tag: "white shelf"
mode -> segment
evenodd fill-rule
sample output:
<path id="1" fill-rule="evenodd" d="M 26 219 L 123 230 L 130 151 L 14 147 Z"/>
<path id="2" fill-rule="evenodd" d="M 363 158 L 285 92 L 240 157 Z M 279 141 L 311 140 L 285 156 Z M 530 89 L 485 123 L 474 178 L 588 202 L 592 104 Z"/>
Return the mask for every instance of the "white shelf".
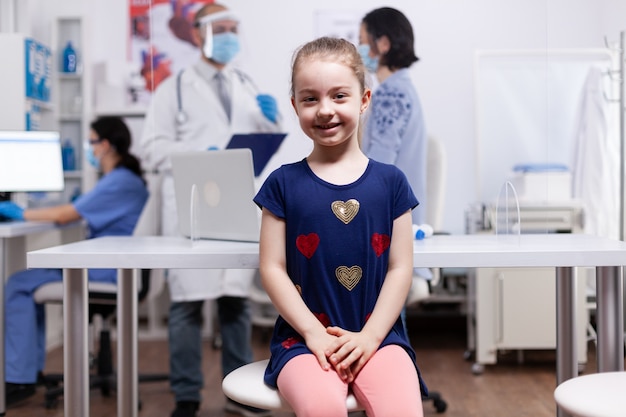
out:
<path id="1" fill-rule="evenodd" d="M 82 193 L 90 190 L 98 179 L 90 169 L 86 168 L 83 143 L 89 134 L 89 125 L 92 117 L 90 79 L 89 64 L 87 30 L 89 26 L 82 15 L 62 15 L 56 17 L 53 24 L 51 41 L 54 59 L 54 69 L 53 73 L 54 85 L 54 98 L 56 110 L 56 123 L 63 142 L 69 139 L 74 149 L 76 170 L 64 172 L 64 179 L 71 184 L 64 192 L 63 198 L 68 202 L 77 185 Z M 63 52 L 68 42 L 71 42 L 77 53 L 78 57 L 77 72 L 70 73 L 62 71 L 62 60 Z"/>
<path id="2" fill-rule="evenodd" d="M 77 170 L 74 170 L 70 171 L 64 171 L 63 174 L 65 179 L 78 179 L 82 178 L 82 172 Z"/>
<path id="3" fill-rule="evenodd" d="M 81 115 L 65 114 L 61 114 L 59 117 L 59 121 L 64 122 L 82 122 L 83 118 Z"/>
<path id="4" fill-rule="evenodd" d="M 108 108 L 99 108 L 95 109 L 94 113 L 98 116 L 108 116 L 131 117 L 144 117 L 147 111 L 147 106 L 133 106 L 132 107 Z"/>

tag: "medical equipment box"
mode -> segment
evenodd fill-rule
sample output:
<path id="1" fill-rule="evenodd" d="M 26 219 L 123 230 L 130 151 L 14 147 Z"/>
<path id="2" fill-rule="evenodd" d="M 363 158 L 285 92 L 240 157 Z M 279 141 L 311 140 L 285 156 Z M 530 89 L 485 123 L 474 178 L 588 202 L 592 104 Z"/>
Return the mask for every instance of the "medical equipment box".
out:
<path id="1" fill-rule="evenodd" d="M 519 170 L 514 172 L 511 182 L 515 188 L 519 201 L 543 201 L 558 202 L 567 201 L 572 199 L 572 181 L 571 172 L 558 170 L 538 171 L 523 171 Z"/>

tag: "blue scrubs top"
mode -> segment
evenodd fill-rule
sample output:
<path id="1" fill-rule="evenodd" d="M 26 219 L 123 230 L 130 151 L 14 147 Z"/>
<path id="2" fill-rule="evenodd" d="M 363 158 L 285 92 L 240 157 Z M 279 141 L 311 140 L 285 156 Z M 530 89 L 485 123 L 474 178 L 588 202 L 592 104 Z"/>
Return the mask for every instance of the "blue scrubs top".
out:
<path id="1" fill-rule="evenodd" d="M 125 236 L 132 235 L 136 224 L 141 214 L 149 194 L 145 185 L 141 178 L 127 168 L 118 167 L 101 178 L 92 190 L 76 199 L 73 203 L 75 208 L 88 225 L 89 239 L 103 236 Z M 116 282 L 116 269 L 94 269 L 89 271 L 89 279 L 95 281 Z"/>
<path id="2" fill-rule="evenodd" d="M 352 184 L 334 185 L 319 178 L 310 169 L 305 159 L 297 163 L 284 165 L 270 175 L 253 200 L 286 222 L 286 263 L 287 273 L 308 307 L 325 326 L 337 326 L 352 331 L 360 331 L 372 312 L 385 279 L 389 260 L 389 250 L 394 220 L 419 204 L 405 177 L 397 167 L 371 160 L 364 174 Z M 270 344 L 271 358 L 265 373 L 265 382 L 274 388 L 282 367 L 293 357 L 310 352 L 303 339 L 280 315 L 276 322 Z M 380 346 L 392 344 L 402 346 L 413 360 L 415 356 L 399 316 L 396 322 Z"/>

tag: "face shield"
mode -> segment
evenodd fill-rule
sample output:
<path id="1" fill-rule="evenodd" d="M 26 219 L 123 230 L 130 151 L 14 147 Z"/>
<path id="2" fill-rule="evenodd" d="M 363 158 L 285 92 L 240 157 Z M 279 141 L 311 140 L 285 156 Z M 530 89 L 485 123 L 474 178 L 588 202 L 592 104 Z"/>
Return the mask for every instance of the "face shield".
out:
<path id="1" fill-rule="evenodd" d="M 224 64 L 230 61 L 239 52 L 240 48 L 238 33 L 238 27 L 239 19 L 237 15 L 231 11 L 227 10 L 226 10 L 204 16 L 197 21 L 196 25 L 199 29 L 203 37 L 202 52 L 205 57 Z"/>

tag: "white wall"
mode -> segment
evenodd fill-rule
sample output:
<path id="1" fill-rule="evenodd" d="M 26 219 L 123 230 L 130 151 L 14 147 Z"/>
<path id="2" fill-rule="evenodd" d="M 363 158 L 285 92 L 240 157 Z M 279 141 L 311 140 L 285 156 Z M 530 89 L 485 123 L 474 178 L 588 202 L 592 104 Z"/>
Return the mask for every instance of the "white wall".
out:
<path id="1" fill-rule="evenodd" d="M 263 2 L 251 0 L 222 0 L 241 15 L 245 44 L 245 69 L 253 75 L 262 89 L 278 98 L 288 131 L 293 132 L 275 163 L 290 161 L 305 155 L 309 148 L 309 140 L 300 134 L 288 98 L 291 54 L 296 47 L 314 37 L 313 17 L 314 11 L 333 9 L 365 11 L 384 5 L 395 7 L 403 11 L 412 22 L 416 37 L 416 51 L 421 60 L 411 70 L 422 99 L 428 132 L 442 139 L 449 153 L 449 167 L 443 228 L 454 233 L 463 233 L 463 213 L 466 207 L 477 200 L 476 190 L 477 152 L 474 100 L 474 53 L 481 49 L 521 49 L 596 48 L 604 46 L 604 35 L 611 41 L 617 41 L 620 30 L 626 30 L 626 0 L 528 0 L 524 1 L 480 0 L 390 0 L 384 3 L 372 0 L 318 0 L 314 1 L 268 0 Z M 91 55 L 94 61 L 107 61 L 110 83 L 122 82 L 126 57 L 127 0 L 28 0 L 32 3 L 40 3 L 46 11 L 62 6 L 65 11 L 79 6 L 89 13 L 92 30 L 92 44 Z"/>

